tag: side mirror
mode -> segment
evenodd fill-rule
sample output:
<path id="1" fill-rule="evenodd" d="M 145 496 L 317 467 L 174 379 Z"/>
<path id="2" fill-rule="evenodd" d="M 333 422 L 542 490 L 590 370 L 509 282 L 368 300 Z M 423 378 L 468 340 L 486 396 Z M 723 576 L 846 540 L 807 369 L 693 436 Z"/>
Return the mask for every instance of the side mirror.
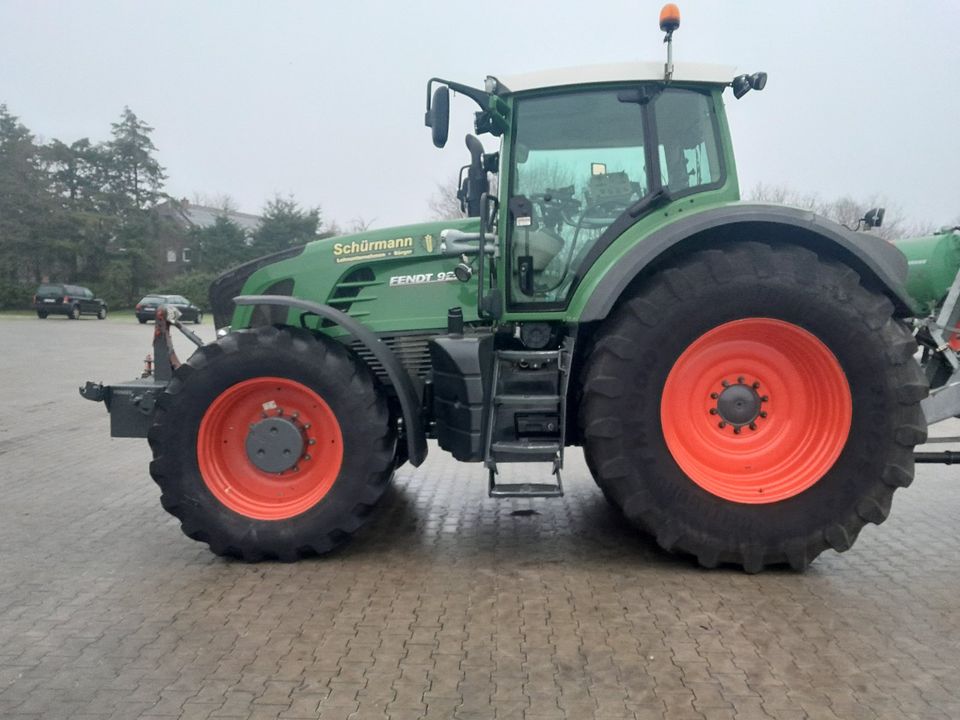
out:
<path id="1" fill-rule="evenodd" d="M 873 208 L 867 211 L 862 219 L 864 225 L 869 228 L 876 228 L 881 226 L 884 218 L 885 212 L 885 208 Z"/>
<path id="2" fill-rule="evenodd" d="M 435 89 L 425 116 L 425 125 L 432 129 L 432 139 L 436 148 L 443 148 L 447 142 L 449 123 L 449 87 L 442 85 Z"/>

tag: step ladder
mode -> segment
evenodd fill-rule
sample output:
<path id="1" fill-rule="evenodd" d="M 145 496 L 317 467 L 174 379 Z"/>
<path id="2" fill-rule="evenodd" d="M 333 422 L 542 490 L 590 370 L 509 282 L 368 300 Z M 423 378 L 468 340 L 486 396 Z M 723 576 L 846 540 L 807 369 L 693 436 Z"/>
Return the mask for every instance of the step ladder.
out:
<path id="1" fill-rule="evenodd" d="M 496 350 L 491 384 L 493 395 L 486 431 L 485 464 L 489 472 L 489 497 L 501 498 L 563 497 L 561 472 L 564 454 L 566 415 L 566 400 L 573 343 L 569 337 L 559 350 Z M 498 467 L 505 463 L 550 463 L 554 482 L 497 483 Z M 524 387 L 524 375 L 537 374 L 537 387 Z M 511 421 L 505 428 L 505 420 Z"/>

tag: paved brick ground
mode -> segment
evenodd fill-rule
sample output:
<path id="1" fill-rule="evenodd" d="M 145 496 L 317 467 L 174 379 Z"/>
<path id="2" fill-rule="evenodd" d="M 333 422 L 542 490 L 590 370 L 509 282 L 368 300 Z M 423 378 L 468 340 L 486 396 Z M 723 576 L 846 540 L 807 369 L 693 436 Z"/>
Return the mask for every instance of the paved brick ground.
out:
<path id="1" fill-rule="evenodd" d="M 867 527 L 853 551 L 824 555 L 806 574 L 706 571 L 661 553 L 608 509 L 576 453 L 570 461 L 566 499 L 531 502 L 488 500 L 480 467 L 455 464 L 436 450 L 421 470 L 403 469 L 372 527 L 334 557 L 290 565 L 247 565 L 216 558 L 184 536 L 159 506 L 157 489 L 147 475 L 148 449 L 145 441 L 109 439 L 105 410 L 76 396 L 76 384 L 85 379 L 121 380 L 136 375 L 150 332 L 121 321 L 1 319 L 0 364 L 4 405 L 0 421 L 0 718 L 31 718 L 353 718 L 529 718 L 706 718 L 960 718 L 960 553 L 960 477 L 955 469 L 928 465 L 912 488 L 897 494 L 892 518 L 880 528 Z"/>

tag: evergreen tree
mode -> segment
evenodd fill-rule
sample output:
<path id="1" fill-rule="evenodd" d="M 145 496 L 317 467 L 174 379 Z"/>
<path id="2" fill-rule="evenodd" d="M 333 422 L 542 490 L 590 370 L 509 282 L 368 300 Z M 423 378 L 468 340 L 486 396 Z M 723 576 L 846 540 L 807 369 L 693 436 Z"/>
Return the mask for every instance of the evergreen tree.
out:
<path id="1" fill-rule="evenodd" d="M 151 138 L 153 128 L 140 120 L 129 107 L 125 107 L 119 122 L 111 124 L 113 139 L 106 146 L 110 164 L 108 186 L 115 197 L 118 211 L 123 212 L 130 209 L 143 210 L 156 203 L 162 195 L 163 182 L 166 178 L 164 169 L 153 156 L 156 150 Z"/>
<path id="2" fill-rule="evenodd" d="M 201 271 L 219 273 L 254 257 L 255 253 L 247 242 L 247 237 L 240 227 L 225 216 L 218 216 L 212 226 L 191 229 L 190 233 L 192 245 L 197 252 L 196 268 Z"/>
<path id="3" fill-rule="evenodd" d="M 51 202 L 46 187 L 46 178 L 41 165 L 38 147 L 31 132 L 9 112 L 6 105 L 0 104 L 0 262 L 6 282 L 13 283 L 23 280 L 39 281 L 44 269 L 45 261 L 50 253 L 45 231 L 51 220 Z"/>
<path id="4" fill-rule="evenodd" d="M 261 225 L 254 234 L 254 247 L 259 256 L 285 249 L 292 246 L 302 245 L 319 238 L 320 208 L 302 209 L 292 197 L 285 199 L 278 196 L 266 204 L 263 213 Z"/>

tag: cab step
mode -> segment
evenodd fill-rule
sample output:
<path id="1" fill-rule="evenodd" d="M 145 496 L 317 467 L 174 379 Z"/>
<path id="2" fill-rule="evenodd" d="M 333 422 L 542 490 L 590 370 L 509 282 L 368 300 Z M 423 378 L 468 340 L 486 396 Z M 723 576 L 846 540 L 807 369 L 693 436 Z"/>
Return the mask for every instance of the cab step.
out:
<path id="1" fill-rule="evenodd" d="M 496 498 L 540 498 L 563 497 L 563 486 L 558 482 L 557 484 L 547 483 L 491 483 L 488 496 Z"/>
<path id="2" fill-rule="evenodd" d="M 545 441 L 529 439 L 522 439 L 511 441 L 499 441 L 491 444 L 491 460 L 505 462 L 553 462 L 560 450 L 560 443 L 556 441 Z"/>
<path id="3" fill-rule="evenodd" d="M 485 464 L 489 471 L 489 496 L 496 498 L 547 498 L 564 496 L 561 475 L 565 437 L 566 395 L 573 344 L 572 338 L 565 341 L 562 348 L 554 350 L 498 350 L 495 354 L 492 384 L 494 408 L 490 411 L 486 436 Z M 556 482 L 497 483 L 498 465 L 505 463 L 549 463 Z"/>
<path id="4" fill-rule="evenodd" d="M 520 395 L 512 394 L 510 395 L 499 395 L 494 397 L 494 402 L 503 405 L 518 405 L 527 406 L 531 405 L 540 406 L 557 407 L 561 401 L 559 395 Z"/>

